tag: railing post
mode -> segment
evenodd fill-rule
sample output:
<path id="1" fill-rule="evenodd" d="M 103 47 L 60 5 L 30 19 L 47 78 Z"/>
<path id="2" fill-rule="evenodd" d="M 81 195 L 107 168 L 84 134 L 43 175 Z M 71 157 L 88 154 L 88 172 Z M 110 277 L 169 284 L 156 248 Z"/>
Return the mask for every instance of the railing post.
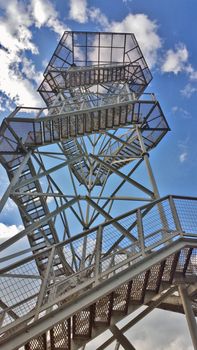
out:
<path id="1" fill-rule="evenodd" d="M 169 198 L 169 202 L 171 210 L 175 225 L 177 231 L 179 231 L 181 236 L 183 236 L 183 232 L 179 218 L 176 207 L 174 201 L 173 197 L 170 194 Z"/>
<path id="2" fill-rule="evenodd" d="M 137 221 L 138 237 L 139 241 L 142 254 L 142 256 L 146 256 L 145 249 L 144 234 L 142 218 L 141 211 L 140 209 L 137 209 L 136 215 L 137 217 Z"/>
<path id="3" fill-rule="evenodd" d="M 0 316 L 0 329 L 2 326 L 4 321 L 5 315 L 6 317 L 6 312 L 4 311 L 2 311 L 2 314 Z"/>
<path id="4" fill-rule="evenodd" d="M 96 241 L 95 258 L 95 284 L 98 284 L 99 282 L 100 269 L 101 259 L 102 241 L 102 234 L 103 228 L 101 225 L 98 227 Z"/>
<path id="5" fill-rule="evenodd" d="M 160 196 L 158 188 L 153 172 L 149 159 L 149 155 L 147 152 L 146 147 L 144 143 L 141 131 L 139 127 L 137 125 L 136 129 L 136 133 L 137 131 L 138 138 L 142 152 L 142 155 L 146 165 L 147 170 L 154 194 L 154 198 L 156 199 L 160 199 Z M 165 208 L 164 210 L 163 205 L 161 202 L 157 202 L 159 203 L 157 204 L 161 222 L 163 226 L 164 229 L 168 229 L 169 227 L 165 212 Z M 165 235 L 163 233 L 163 235 L 165 239 Z"/>
<path id="6" fill-rule="evenodd" d="M 86 254 L 87 246 L 87 234 L 86 234 L 83 239 L 83 242 L 82 255 L 80 266 L 80 270 L 83 270 L 85 267 Z"/>
<path id="7" fill-rule="evenodd" d="M 44 298 L 48 282 L 49 278 L 50 278 L 50 274 L 53 263 L 53 261 L 55 253 L 55 247 L 52 247 L 48 260 L 47 266 L 46 270 L 44 274 L 44 279 L 43 279 L 39 294 L 36 306 L 34 320 L 37 320 L 39 316 L 40 309 L 42 305 Z"/>

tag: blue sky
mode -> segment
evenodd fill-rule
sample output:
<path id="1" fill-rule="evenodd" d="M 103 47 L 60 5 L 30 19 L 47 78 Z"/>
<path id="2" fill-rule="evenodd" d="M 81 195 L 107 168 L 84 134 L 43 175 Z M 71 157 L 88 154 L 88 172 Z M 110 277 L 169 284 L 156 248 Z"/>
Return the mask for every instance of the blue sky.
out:
<path id="1" fill-rule="evenodd" d="M 42 73 L 53 52 L 64 29 L 79 30 L 101 30 L 134 32 L 146 58 L 153 74 L 153 79 L 147 91 L 154 92 L 158 98 L 169 123 L 171 130 L 161 143 L 151 155 L 151 159 L 160 188 L 161 195 L 168 193 L 176 193 L 195 196 L 197 181 L 196 153 L 195 148 L 197 142 L 195 135 L 197 123 L 195 116 L 195 104 L 197 92 L 197 44 L 195 39 L 196 27 L 195 17 L 197 5 L 195 0 L 183 1 L 178 0 L 168 1 L 144 0 L 70 1 L 46 1 L 36 0 L 22 1 L 10 0 L 6 1 L 0 0 L 0 28 L 1 32 L 0 67 L 0 101 L 1 119 L 6 116 L 15 105 L 41 105 L 42 101 L 36 90 L 42 78 Z"/>
<path id="2" fill-rule="evenodd" d="M 196 20 L 197 6 L 196 0 L 106 0 L 95 1 L 91 0 L 0 0 L 0 121 L 9 114 L 15 105 L 38 106 L 44 104 L 36 91 L 42 78 L 42 73 L 54 50 L 64 30 L 111 31 L 133 32 L 136 37 L 153 74 L 153 80 L 146 92 L 154 92 L 160 102 L 171 129 L 168 134 L 151 154 L 151 161 L 159 187 L 161 195 L 170 194 L 197 196 L 197 157 L 196 153 L 197 141 L 196 135 L 197 127 L 196 111 L 197 89 L 197 45 L 196 36 L 197 24 Z M 11 203 L 5 209 L 0 218 L 2 234 L 8 230 L 11 234 L 19 229 L 20 220 L 17 216 L 15 206 Z M 0 179 L 2 183 L 0 196 L 6 187 L 7 183 L 4 170 L 0 168 Z M 180 348 L 178 343 L 174 345 L 170 344 L 168 348 L 172 350 Z M 189 340 L 185 347 L 189 349 Z"/>

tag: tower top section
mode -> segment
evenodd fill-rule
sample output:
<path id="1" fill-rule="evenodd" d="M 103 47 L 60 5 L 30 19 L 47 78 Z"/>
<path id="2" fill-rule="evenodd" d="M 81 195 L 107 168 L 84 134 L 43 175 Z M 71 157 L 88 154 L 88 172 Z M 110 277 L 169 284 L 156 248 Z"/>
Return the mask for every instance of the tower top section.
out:
<path id="1" fill-rule="evenodd" d="M 130 33 L 88 32 L 65 31 L 44 73 L 44 79 L 38 90 L 48 106 L 53 102 L 55 97 L 59 91 L 85 85 L 89 87 L 95 85 L 97 86 L 104 83 L 110 83 L 114 81 L 119 82 L 127 80 L 130 85 L 130 90 L 139 96 L 144 90 L 151 80 L 152 76 L 134 34 Z"/>

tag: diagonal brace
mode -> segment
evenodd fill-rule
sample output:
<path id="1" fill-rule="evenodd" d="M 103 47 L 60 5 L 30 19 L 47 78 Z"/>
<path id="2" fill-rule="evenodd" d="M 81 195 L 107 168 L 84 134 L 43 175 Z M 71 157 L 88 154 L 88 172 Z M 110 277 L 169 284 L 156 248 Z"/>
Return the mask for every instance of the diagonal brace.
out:
<path id="1" fill-rule="evenodd" d="M 154 193 L 148 189 L 147 188 L 136 181 L 130 178 L 121 172 L 111 165 L 100 159 L 96 156 L 92 154 L 90 154 L 90 157 L 97 161 L 102 165 L 112 172 L 114 173 L 125 180 L 139 189 L 147 194 L 151 197 L 154 198 Z"/>
<path id="2" fill-rule="evenodd" d="M 120 232 L 126 237 L 133 242 L 135 242 L 137 241 L 136 237 L 135 237 L 127 230 L 120 224 L 114 219 L 115 220 L 110 223 Z M 113 219 L 112 217 L 90 198 L 91 197 L 86 196 L 86 201 L 95 209 L 101 214 L 108 220 L 113 220 Z"/>

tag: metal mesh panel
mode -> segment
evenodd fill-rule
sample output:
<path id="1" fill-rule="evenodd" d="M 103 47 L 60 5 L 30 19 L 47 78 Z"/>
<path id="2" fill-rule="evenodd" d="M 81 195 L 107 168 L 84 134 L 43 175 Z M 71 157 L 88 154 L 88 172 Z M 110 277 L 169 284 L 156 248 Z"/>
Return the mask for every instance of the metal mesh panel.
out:
<path id="1" fill-rule="evenodd" d="M 136 213 L 134 213 L 130 215 L 123 219 L 119 220 L 119 223 L 126 229 L 131 232 L 132 235 L 137 238 L 138 237 L 137 228 L 137 223 L 136 219 L 137 221 Z"/>
<path id="2" fill-rule="evenodd" d="M 142 218 L 145 240 L 145 247 L 149 247 L 157 245 L 160 241 L 162 245 L 162 241 L 174 236 L 175 234 L 176 229 L 173 216 L 172 213 L 168 200 L 167 200 L 160 202 L 157 204 L 152 208 L 145 215 L 142 211 L 142 215 L 143 219 Z M 146 212 L 145 208 L 144 212 Z"/>
<path id="3" fill-rule="evenodd" d="M 172 280 L 175 269 L 177 264 L 178 258 L 177 254 L 173 254 L 166 258 L 165 265 L 162 278 L 163 281 L 167 281 L 170 282 Z"/>
<path id="4" fill-rule="evenodd" d="M 190 253 L 190 248 L 185 248 L 181 250 L 178 261 L 176 268 L 177 273 L 178 272 L 183 272 L 184 270 L 184 266 L 185 268 L 186 261 L 188 257 L 189 251 Z"/>
<path id="5" fill-rule="evenodd" d="M 182 230 L 188 234 L 189 236 L 189 233 L 196 234 L 197 232 L 197 201 L 191 199 L 187 199 L 175 198 L 174 200 L 179 219 L 181 224 Z"/>
<path id="6" fill-rule="evenodd" d="M 94 322 L 98 322 L 105 323 L 109 324 L 111 316 L 113 299 L 113 294 L 110 294 L 98 300 L 95 305 L 95 315 Z"/>
<path id="7" fill-rule="evenodd" d="M 164 203 L 160 204 L 156 205 L 152 208 L 149 211 L 143 218 L 143 225 L 144 233 L 145 237 L 156 232 L 162 232 L 162 229 L 168 229 L 166 219 L 166 213 L 164 210 Z"/>
<path id="8" fill-rule="evenodd" d="M 156 290 L 158 287 L 158 281 L 160 273 L 161 268 L 161 264 L 157 264 L 153 266 L 152 266 L 150 270 L 149 281 L 148 279 L 147 289 L 152 291 L 156 291 Z"/>
<path id="9" fill-rule="evenodd" d="M 39 90 L 47 104 L 47 109 L 27 108 L 17 108 L 3 123 L 0 130 L 0 143 L 1 159 L 10 180 L 16 175 L 21 163 L 26 160 L 25 154 L 30 148 L 32 153 L 14 189 L 19 190 L 18 194 L 12 190 L 12 197 L 17 204 L 26 230 L 33 255 L 28 257 L 27 263 L 14 263 L 17 268 L 7 267 L 0 277 L 2 304 L 1 312 L 3 326 L 7 325 L 7 339 L 13 331 L 19 332 L 27 324 L 31 327 L 36 321 L 52 310 L 58 313 L 58 308 L 73 302 L 93 286 L 105 294 L 112 290 L 107 285 L 112 277 L 123 277 L 123 281 L 128 281 L 128 267 L 136 268 L 137 262 L 141 272 L 130 282 L 119 286 L 118 278 L 116 286 L 111 294 L 103 297 L 99 293 L 99 300 L 89 307 L 84 303 L 82 311 L 78 311 L 72 318 L 73 338 L 90 338 L 93 323 L 110 323 L 112 312 L 121 311 L 126 312 L 129 300 L 133 303 L 142 303 L 147 289 L 156 292 L 162 280 L 171 283 L 175 272 L 186 274 L 196 274 L 197 250 L 187 248 L 168 257 L 165 261 L 153 266 L 149 270 L 142 272 L 143 259 L 150 261 L 155 252 L 165 254 L 175 240 L 183 236 L 195 237 L 197 233 L 197 201 L 170 196 L 150 204 L 124 215 L 124 219 L 114 219 L 108 223 L 109 217 L 102 212 L 103 207 L 109 214 L 115 200 L 120 200 L 117 193 L 128 179 L 125 166 L 123 175 L 116 170 L 130 163 L 134 163 L 130 174 L 135 171 L 146 153 L 157 145 L 169 129 L 161 108 L 154 95 L 149 94 L 141 100 L 137 100 L 152 78 L 137 42 L 133 34 L 76 32 L 65 32 L 52 57 L 44 75 L 44 79 Z M 70 321 L 64 321 L 54 326 L 50 331 L 51 349 L 70 349 Z M 42 350 L 46 348 L 46 334 L 27 342 L 25 348 L 31 350 Z M 59 174 L 52 174 L 65 165 L 72 186 L 65 197 L 64 184 Z M 111 186 L 119 174 L 124 180 L 120 185 L 115 181 L 116 188 L 111 196 L 105 187 L 105 182 L 112 173 Z M 77 236 L 70 237 L 86 227 L 93 227 L 93 223 L 100 224 L 99 230 L 91 228 Z M 141 189 L 153 198 L 153 192 L 136 183 L 137 188 Z M 37 148 L 48 145 L 49 153 Z M 140 132 L 146 149 L 142 151 Z M 18 257 L 30 253 L 30 248 L 27 253 L 12 254 Z M 59 242 L 67 237 L 71 243 Z M 28 231 L 33 222 L 36 230 Z M 49 161 L 45 160 L 44 154 L 51 157 Z M 46 248 L 57 243 L 53 250 Z M 64 156 L 67 163 L 60 164 Z M 78 191 L 79 183 L 85 186 Z M 21 329 L 14 328 L 16 323 L 20 325 Z M 133 236 L 131 241 L 128 236 L 129 232 Z M 91 204 L 91 197 L 97 200 Z M 73 198 L 72 205 L 67 198 Z M 44 176 L 43 184 L 39 179 Z M 137 128 L 140 124 L 139 136 Z M 33 192 L 38 192 L 35 198 Z"/>
<path id="10" fill-rule="evenodd" d="M 125 62 L 135 62 L 135 64 L 141 67 L 148 82 L 151 80 L 151 75 L 149 70 L 143 57 L 136 40 L 134 34 L 110 33 L 78 32 L 65 32 L 59 44 L 56 49 L 54 54 L 45 72 L 45 77 L 47 72 L 52 68 L 68 67 L 74 63 L 78 66 L 83 66 L 108 64 Z"/>
<path id="11" fill-rule="evenodd" d="M 13 319 L 8 313 L 7 315 L 6 311 L 4 315 L 4 312 L 1 311 L 0 314 L 0 320 L 2 316 L 3 318 L 2 326 L 5 326 L 10 323 L 14 321 L 14 317 Z M 0 340 L 4 339 L 3 338 L 3 335 L 1 335 Z"/>
<path id="12" fill-rule="evenodd" d="M 71 332 L 70 319 L 69 319 L 55 325 L 50 331 L 51 349 L 52 350 L 61 350 L 59 349 L 66 350 L 70 350 Z"/>
<path id="13" fill-rule="evenodd" d="M 197 275 L 197 249 L 195 248 L 193 249 L 192 250 L 192 251 L 189 262 L 187 267 L 186 274 L 193 274 Z"/>
<path id="14" fill-rule="evenodd" d="M 123 284 L 123 285 L 116 289 L 113 294 L 114 297 L 113 302 L 113 310 L 126 312 L 127 301 L 128 293 L 129 284 Z"/>
<path id="15" fill-rule="evenodd" d="M 91 336 L 91 332 L 92 320 L 91 308 L 90 307 L 88 308 L 83 310 L 77 313 L 73 316 L 73 338 L 78 337 L 83 337 L 88 338 Z"/>
<path id="16" fill-rule="evenodd" d="M 103 231 L 103 235 L 102 250 L 104 252 L 108 251 L 113 245 L 122 235 L 120 231 L 119 232 L 115 226 L 111 224 L 105 227 L 104 227 Z"/>
<path id="17" fill-rule="evenodd" d="M 31 299 L 27 301 L 22 303 L 21 305 L 14 307 L 12 307 L 12 310 L 20 317 L 21 317 L 26 314 L 32 310 L 33 310 L 36 305 L 37 299 L 37 295 L 35 298 L 31 298 Z"/>
<path id="18" fill-rule="evenodd" d="M 25 350 L 47 350 L 46 334 L 43 334 L 36 338 L 31 340 L 25 345 Z"/>
<path id="19" fill-rule="evenodd" d="M 14 271 L 16 272 L 11 271 L 11 273 L 13 273 L 13 278 L 12 276 L 8 277 L 2 277 L 0 278 L 0 282 L 3 287 L 0 292 L 2 300 L 9 305 L 15 304 L 35 294 L 39 291 L 41 283 L 41 279 L 36 279 L 29 277 L 29 279 L 27 273 L 25 279 L 21 274 L 22 271 L 18 268 Z M 34 265 L 34 261 L 32 265 L 30 263 L 26 266 L 25 270 L 27 270 L 28 266 L 33 265 Z M 17 278 L 16 270 L 22 276 L 18 277 Z M 16 277 L 14 277 L 15 274 Z"/>
<path id="20" fill-rule="evenodd" d="M 143 289 L 145 281 L 146 273 L 147 272 L 144 272 L 134 278 L 132 281 L 132 287 L 130 295 L 131 300 L 140 302 L 143 296 Z"/>

